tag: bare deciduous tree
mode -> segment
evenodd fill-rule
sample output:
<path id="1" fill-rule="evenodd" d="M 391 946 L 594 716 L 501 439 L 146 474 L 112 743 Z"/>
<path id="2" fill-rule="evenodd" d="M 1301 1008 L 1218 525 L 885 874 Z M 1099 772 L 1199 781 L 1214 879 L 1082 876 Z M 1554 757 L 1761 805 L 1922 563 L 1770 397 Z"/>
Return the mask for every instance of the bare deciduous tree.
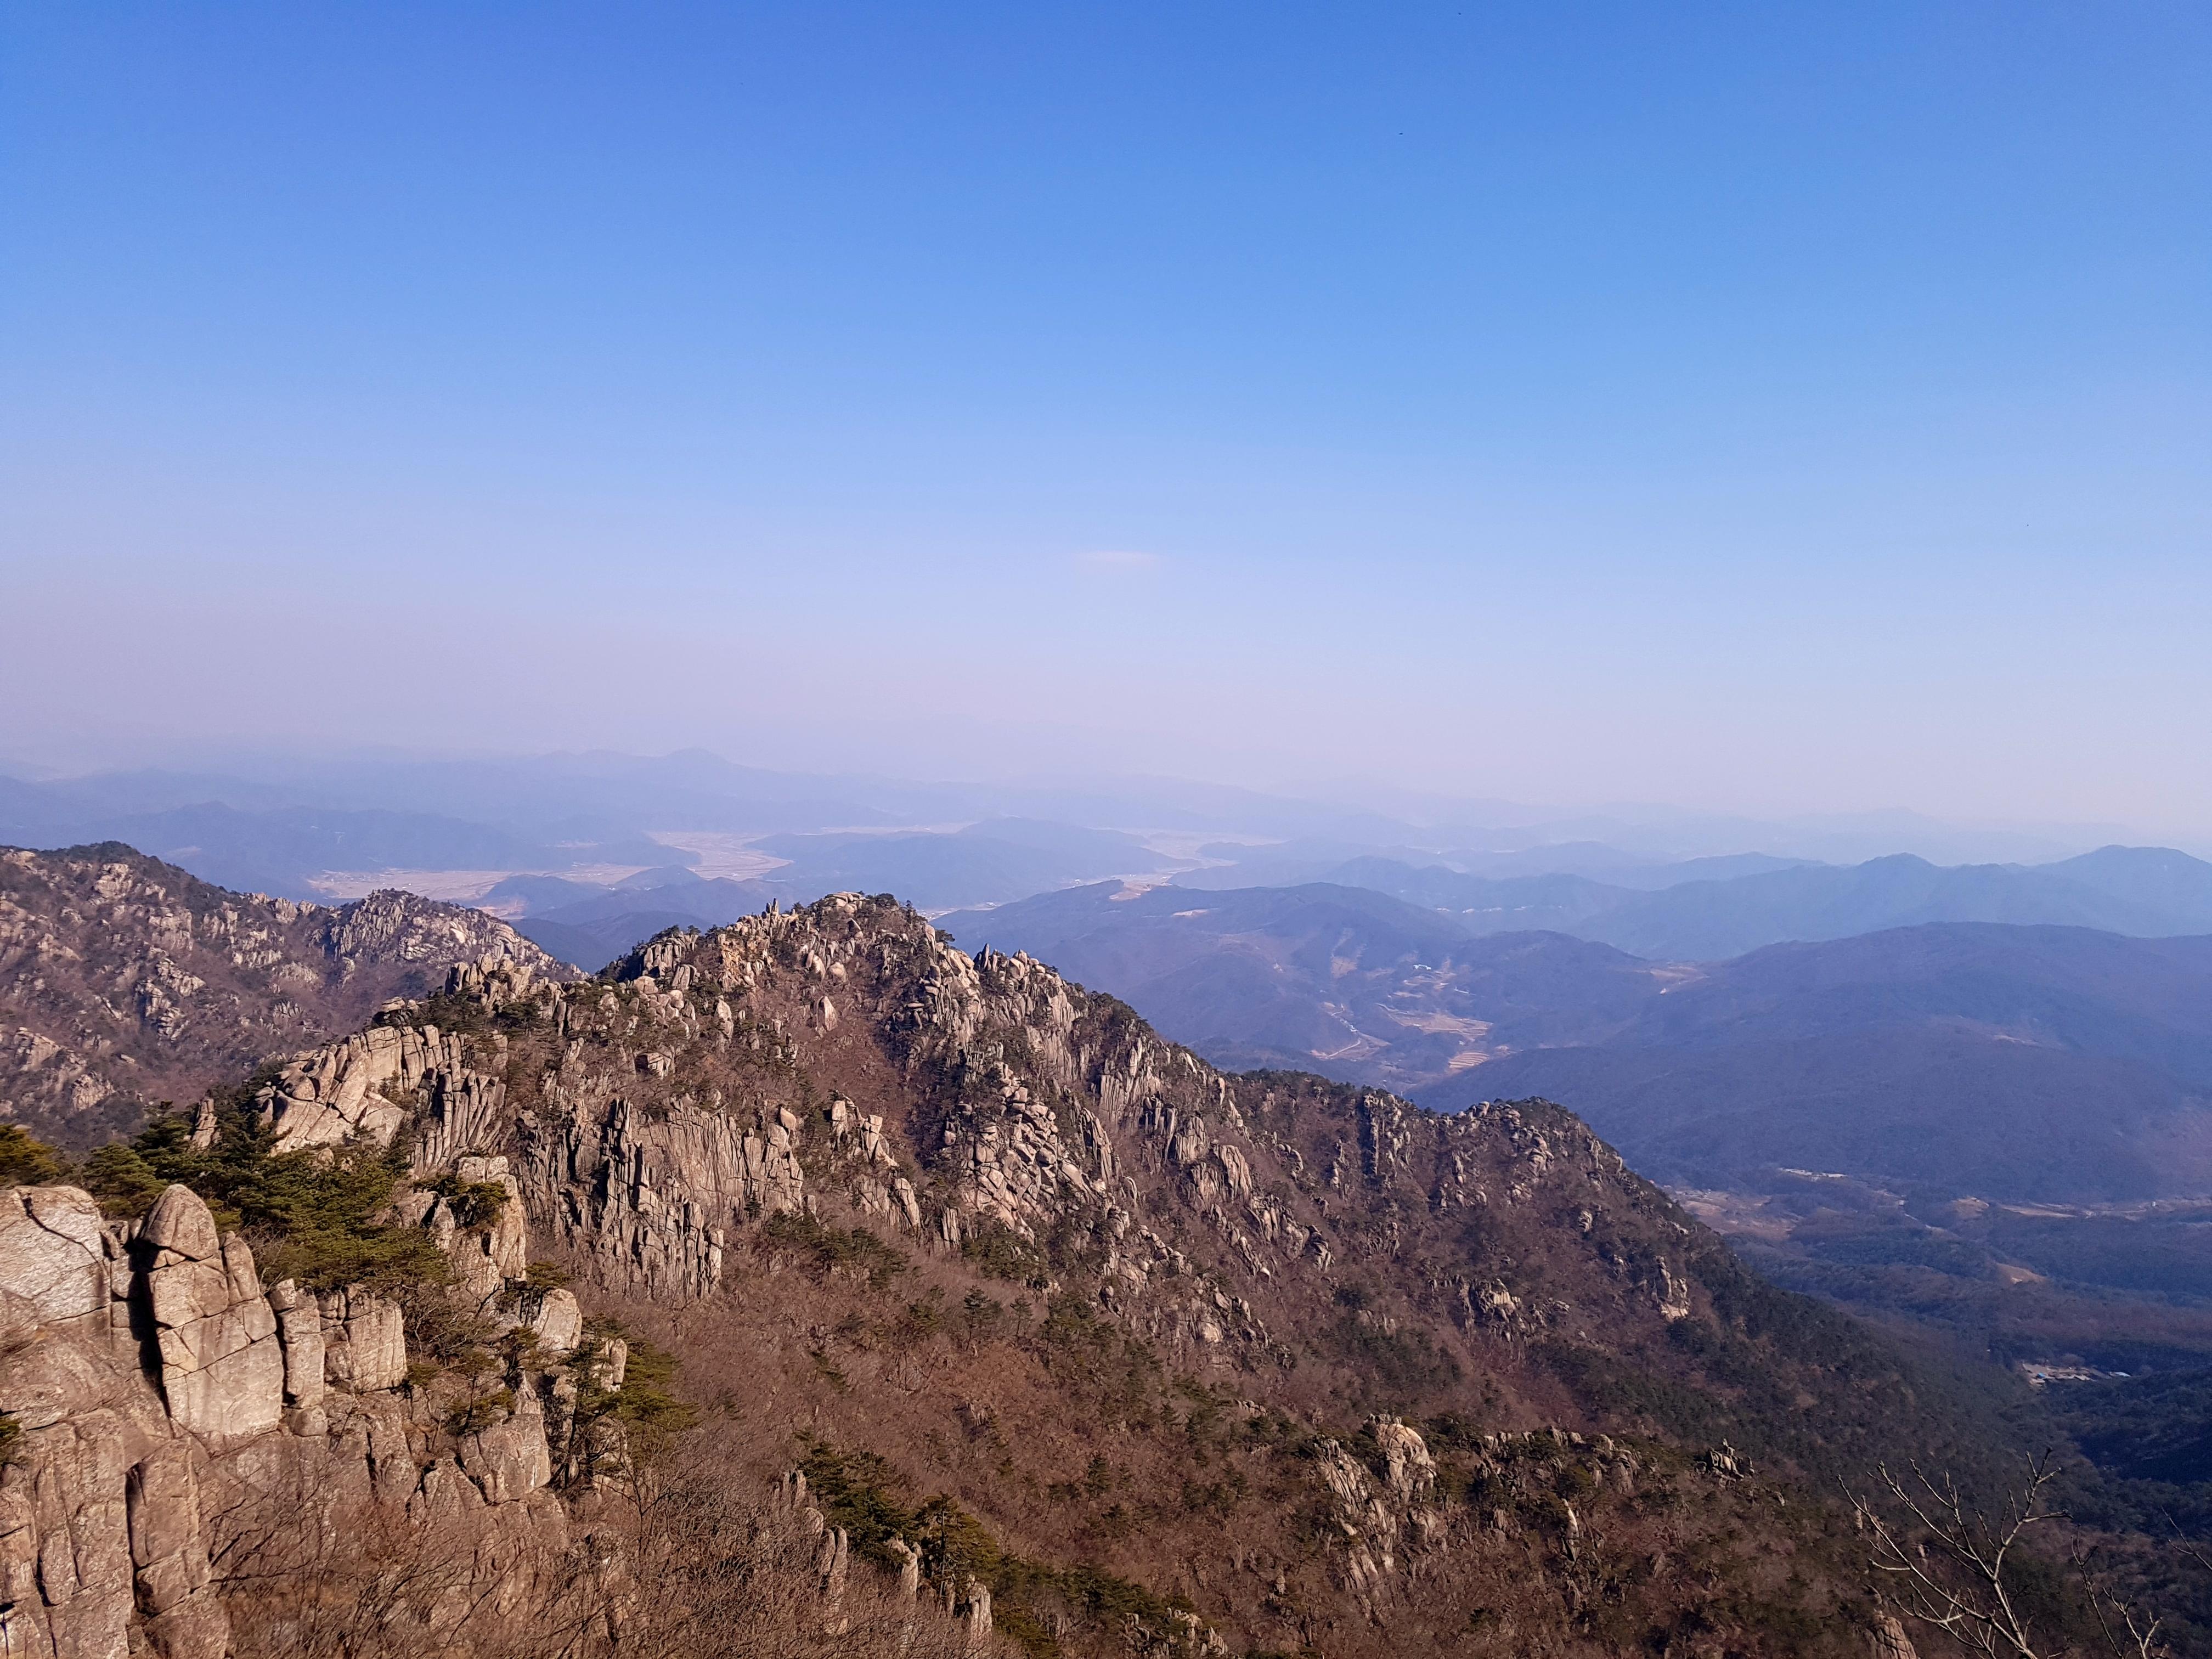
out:
<path id="1" fill-rule="evenodd" d="M 2048 1453 L 2030 1461 L 2021 1485 L 2008 1494 L 1994 1518 L 1966 1500 L 1948 1473 L 1931 1474 L 1917 1463 L 1909 1466 L 1909 1480 L 1882 1466 L 1876 1474 L 1893 1508 L 1852 1495 L 1858 1521 L 1872 1536 L 1871 1563 L 1881 1599 L 1905 1620 L 1947 1635 L 1968 1652 L 1989 1659 L 2059 1659 L 2074 1650 L 2040 1634 L 2019 1601 L 2020 1558 L 2028 1534 L 2067 1518 L 2048 1494 L 2060 1471 Z M 2159 1622 L 2102 1590 L 2085 1573 L 2081 1587 L 2109 1652 L 2124 1659 L 2156 1659 L 2166 1650 L 2156 1641 Z M 1895 1647 L 1903 1638 L 1887 1616 L 1882 1638 Z"/>
<path id="2" fill-rule="evenodd" d="M 258 1511 L 255 1526 L 235 1534 L 219 1569 L 239 1659 L 1001 1659 L 1014 1651 L 1001 1636 L 971 1627 L 927 1593 L 906 1595 L 895 1577 L 863 1568 L 825 1578 L 819 1518 L 787 1509 L 708 1459 L 684 1471 L 647 1475 L 559 1525 L 533 1525 L 477 1507 L 430 1517 L 368 1498 L 339 1507 L 307 1500 Z"/>

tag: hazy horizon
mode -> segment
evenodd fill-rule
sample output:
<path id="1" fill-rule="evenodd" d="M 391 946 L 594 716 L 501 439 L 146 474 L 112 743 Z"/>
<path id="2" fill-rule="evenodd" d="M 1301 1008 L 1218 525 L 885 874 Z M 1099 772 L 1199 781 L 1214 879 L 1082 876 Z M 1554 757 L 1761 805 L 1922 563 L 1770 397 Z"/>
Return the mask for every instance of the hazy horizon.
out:
<path id="1" fill-rule="evenodd" d="M 764 768 L 921 778 L 1166 775 L 1341 797 L 1426 794 L 1597 809 L 1621 800 L 1758 818 L 1905 810 L 1968 824 L 2130 826 L 2145 840 L 2212 837 L 2212 560 L 2211 18 L 2196 9 L 1864 8 L 1826 16 L 1598 5 L 1571 12 L 956 9 L 592 8 L 15 8 L 2 19 L 0 385 L 1 753 L 45 764 L 137 764 L 232 750 L 712 750 Z"/>
<path id="2" fill-rule="evenodd" d="M 1178 801 L 1206 795 L 1304 806 L 1424 832 L 1439 848 L 1457 832 L 1486 832 L 1498 848 L 1620 842 L 1661 858 L 1774 851 L 1847 863 L 1903 851 L 1941 863 L 2039 862 L 2108 845 L 2166 844 L 2212 858 L 2212 830 L 2167 832 L 2127 821 L 1948 817 L 1897 804 L 1855 810 L 1757 814 L 1679 802 L 1606 799 L 1534 801 L 1426 791 L 1355 779 L 1280 778 L 1249 783 L 1170 774 L 1113 773 L 1082 769 L 965 775 L 864 768 L 771 767 L 700 746 L 655 754 L 618 750 L 465 750 L 319 744 L 289 750 L 204 746 L 134 756 L 127 750 L 61 765 L 0 750 L 0 777 L 57 788 L 117 778 L 173 778 L 190 785 L 161 796 L 181 805 L 198 797 L 247 805 L 220 787 L 201 790 L 193 781 L 249 784 L 304 803 L 328 805 L 375 797 L 388 769 L 514 768 L 538 774 L 587 775 L 597 767 L 647 771 L 693 759 L 834 791 L 851 785 L 857 800 L 874 788 L 960 791 L 961 807 L 902 820 L 821 826 L 895 833 L 902 829 L 958 827 L 1003 814 L 1047 816 L 1139 832 L 1159 830 L 1140 806 L 1101 817 L 1099 799 Z M 402 784 L 389 804 L 415 805 Z M 1824 836 L 1831 844 L 1820 855 L 1802 850 Z M 541 806 L 517 811 L 517 822 L 544 815 Z M 464 817 L 501 816 L 479 808 Z M 673 818 L 664 829 L 695 828 Z"/>

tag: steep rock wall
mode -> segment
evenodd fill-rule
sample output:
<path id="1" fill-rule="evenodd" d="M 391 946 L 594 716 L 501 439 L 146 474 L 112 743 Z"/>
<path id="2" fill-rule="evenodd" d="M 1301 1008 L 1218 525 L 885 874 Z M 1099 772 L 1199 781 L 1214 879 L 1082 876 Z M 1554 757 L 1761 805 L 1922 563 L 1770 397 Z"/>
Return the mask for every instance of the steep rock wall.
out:
<path id="1" fill-rule="evenodd" d="M 360 1291 L 314 1298 L 288 1282 L 264 1290 L 245 1239 L 219 1233 L 212 1213 L 190 1188 L 172 1185 L 137 1226 L 107 1224 L 88 1194 L 64 1186 L 0 1190 L 0 1395 L 21 1431 L 21 1454 L 0 1472 L 0 1655 L 119 1659 L 143 1644 L 173 1659 L 221 1659 L 229 1624 L 212 1587 L 210 1559 L 253 1546 L 258 1533 L 282 1527 L 336 1527 L 378 1506 L 410 1516 L 432 1510 L 478 1516 L 483 1547 L 493 1556 L 561 1539 L 564 1511 L 552 1492 L 545 1408 L 537 1387 L 517 1389 L 512 1411 L 456 1438 L 403 1392 L 409 1364 L 400 1310 Z"/>

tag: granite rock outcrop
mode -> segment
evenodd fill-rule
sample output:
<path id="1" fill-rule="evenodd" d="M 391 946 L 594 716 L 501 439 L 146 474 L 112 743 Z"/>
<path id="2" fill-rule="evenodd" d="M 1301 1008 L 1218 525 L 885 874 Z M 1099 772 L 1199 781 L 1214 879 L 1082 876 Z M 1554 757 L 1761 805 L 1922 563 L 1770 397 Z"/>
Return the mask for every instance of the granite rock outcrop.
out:
<path id="1" fill-rule="evenodd" d="M 186 1186 L 170 1185 L 136 1224 L 107 1221 L 88 1194 L 65 1185 L 0 1189 L 0 1395 L 21 1437 L 16 1456 L 0 1474 L 0 1653 L 91 1659 L 151 1650 L 171 1659 L 222 1659 L 229 1628 L 210 1565 L 279 1523 L 335 1526 L 380 1504 L 402 1516 L 454 1504 L 458 1480 L 482 1512 L 484 1546 L 559 1543 L 565 1534 L 543 1401 L 558 1375 L 518 1376 L 509 1407 L 454 1437 L 412 1390 L 403 1311 L 393 1301 L 356 1288 L 315 1297 L 287 1280 L 264 1289 L 246 1239 L 221 1231 L 207 1205 Z M 447 1230 L 457 1249 L 489 1259 L 485 1228 Z"/>

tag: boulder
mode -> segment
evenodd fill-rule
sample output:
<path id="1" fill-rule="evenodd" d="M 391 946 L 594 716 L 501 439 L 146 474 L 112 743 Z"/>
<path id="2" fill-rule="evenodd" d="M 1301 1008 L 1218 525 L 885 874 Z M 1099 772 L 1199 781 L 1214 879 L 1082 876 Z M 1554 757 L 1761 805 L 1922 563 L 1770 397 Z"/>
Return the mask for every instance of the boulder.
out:
<path id="1" fill-rule="evenodd" d="M 0 1289 L 30 1304 L 40 1322 L 64 1322 L 106 1314 L 108 1299 L 108 1272 L 101 1246 L 102 1218 L 95 1202 L 82 1190 L 66 1187 L 15 1187 L 0 1194 Z"/>
<path id="2" fill-rule="evenodd" d="M 161 1364 L 161 1384 L 171 1417 L 179 1426 L 212 1442 L 229 1443 L 267 1431 L 280 1424 L 283 1404 L 284 1358 L 274 1314 L 261 1291 L 251 1250 L 241 1237 L 219 1238 L 211 1213 L 198 1195 L 179 1183 L 166 1189 L 139 1230 L 140 1252 L 152 1251 L 145 1278 Z"/>
<path id="3" fill-rule="evenodd" d="M 573 1352 L 582 1340 L 582 1316 L 580 1303 L 572 1292 L 561 1287 L 546 1291 L 529 1323 L 543 1347 L 551 1354 L 564 1355 Z"/>
<path id="4" fill-rule="evenodd" d="M 184 1258 L 195 1261 L 210 1261 L 220 1255 L 220 1238 L 211 1213 L 196 1192 L 181 1183 L 167 1187 L 155 1201 L 141 1224 L 137 1237 L 140 1243 L 157 1249 L 173 1251 Z"/>
<path id="5" fill-rule="evenodd" d="M 331 1382 L 360 1394 L 397 1388 L 405 1380 L 408 1364 L 402 1311 L 395 1303 L 354 1289 L 325 1298 L 321 1309 L 326 1376 Z"/>

